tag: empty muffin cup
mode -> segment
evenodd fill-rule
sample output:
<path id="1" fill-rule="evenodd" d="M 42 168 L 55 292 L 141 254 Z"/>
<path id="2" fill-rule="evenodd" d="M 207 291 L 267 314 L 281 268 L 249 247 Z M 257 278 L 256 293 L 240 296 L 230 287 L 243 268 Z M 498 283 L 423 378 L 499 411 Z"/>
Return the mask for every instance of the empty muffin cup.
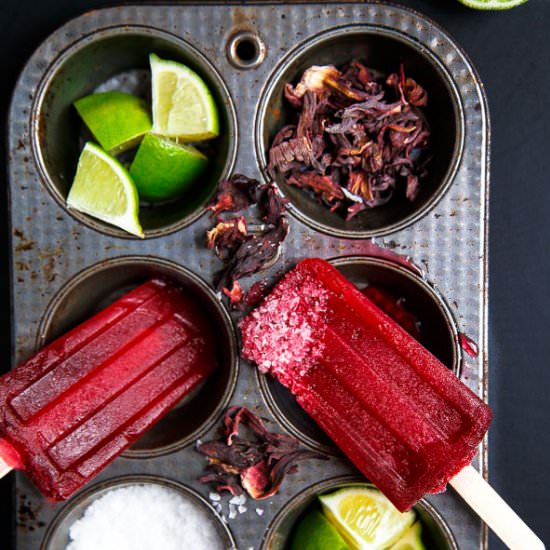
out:
<path id="1" fill-rule="evenodd" d="M 458 376 L 460 376 L 461 358 L 458 329 L 451 312 L 443 298 L 430 284 L 407 268 L 389 260 L 365 256 L 348 256 L 330 260 L 346 277 L 361 289 L 368 287 L 380 291 L 396 304 L 400 304 L 412 319 L 416 320 L 415 326 L 418 330 L 415 334 L 423 345 Z M 298 404 L 290 392 L 272 376 L 257 372 L 260 389 L 269 408 L 280 423 L 291 433 L 309 447 L 330 454 L 339 454 L 339 450 L 322 430 Z"/>
<path id="2" fill-rule="evenodd" d="M 320 482 L 307 488 L 292 499 L 281 509 L 270 524 L 264 536 L 259 550 L 289 550 L 293 531 L 298 521 L 306 511 L 315 505 L 317 495 L 330 491 L 347 487 L 355 487 L 359 486 L 371 489 L 375 487 L 357 476 L 343 476 Z M 451 530 L 439 512 L 426 499 L 421 499 L 413 508 L 422 525 L 422 541 L 425 547 L 430 550 L 458 550 L 458 546 Z"/>
<path id="3" fill-rule="evenodd" d="M 331 235 L 350 238 L 367 238 L 391 233 L 407 227 L 419 219 L 434 206 L 450 186 L 459 166 L 463 148 L 464 134 L 464 117 L 461 101 L 454 82 L 441 60 L 426 46 L 401 31 L 380 26 L 367 24 L 338 27 L 322 33 L 297 46 L 280 63 L 270 77 L 260 99 L 255 126 L 255 141 L 257 160 L 266 178 L 270 146 L 276 134 L 283 126 L 295 122 L 295 111 L 284 98 L 284 88 L 287 83 L 297 85 L 305 70 L 315 65 L 333 65 L 339 68 L 356 58 L 367 67 L 386 75 L 398 73 L 402 64 L 406 74 L 416 80 L 427 92 L 429 100 L 424 114 L 431 128 L 430 160 L 427 166 L 428 175 L 421 180 L 419 194 L 411 203 L 403 193 L 396 194 L 385 204 L 363 210 L 347 221 L 342 213 L 334 212 L 303 190 L 287 183 L 283 175 L 278 175 L 276 183 L 283 194 L 289 201 L 289 211 L 299 219 L 315 229 Z"/>
<path id="4" fill-rule="evenodd" d="M 139 215 L 146 238 L 165 235 L 189 225 L 204 213 L 206 205 L 214 194 L 218 181 L 230 174 L 236 154 L 237 128 L 235 109 L 225 83 L 208 58 L 190 44 L 172 34 L 145 26 L 125 25 L 103 29 L 81 38 L 60 54 L 47 71 L 38 89 L 32 108 L 32 148 L 41 178 L 54 199 L 65 209 L 69 190 L 76 172 L 77 162 L 87 133 L 73 105 L 74 101 L 96 91 L 126 91 L 150 100 L 149 54 L 154 53 L 163 59 L 172 60 L 188 66 L 202 78 L 213 96 L 219 115 L 219 138 L 198 144 L 209 159 L 206 169 L 181 198 L 154 205 L 141 204 Z M 134 238 L 124 231 L 71 208 L 70 214 L 85 225 L 111 236 Z"/>
<path id="5" fill-rule="evenodd" d="M 238 356 L 235 332 L 229 314 L 213 291 L 202 279 L 183 267 L 164 259 L 140 256 L 128 256 L 104 261 L 79 273 L 60 289 L 49 304 L 40 324 L 36 345 L 37 350 L 106 307 L 138 285 L 153 277 L 163 277 L 175 282 L 197 303 L 210 323 L 217 338 L 216 352 L 218 365 L 214 372 L 144 434 L 123 454 L 127 457 L 152 457 L 175 451 L 193 442 L 214 425 L 227 406 L 235 387 L 238 373 Z"/>
<path id="6" fill-rule="evenodd" d="M 41 550 L 65 550 L 70 542 L 69 531 L 72 525 L 83 516 L 86 510 L 91 504 L 112 491 L 135 486 L 156 487 L 174 492 L 196 507 L 203 517 L 207 517 L 219 538 L 221 547 L 230 550 L 237 550 L 236 543 L 229 529 L 210 504 L 196 492 L 187 486 L 165 478 L 149 475 L 132 475 L 119 477 L 95 484 L 78 494 L 64 506 L 49 526 L 40 547 Z M 113 522 L 118 518 L 114 517 Z"/>

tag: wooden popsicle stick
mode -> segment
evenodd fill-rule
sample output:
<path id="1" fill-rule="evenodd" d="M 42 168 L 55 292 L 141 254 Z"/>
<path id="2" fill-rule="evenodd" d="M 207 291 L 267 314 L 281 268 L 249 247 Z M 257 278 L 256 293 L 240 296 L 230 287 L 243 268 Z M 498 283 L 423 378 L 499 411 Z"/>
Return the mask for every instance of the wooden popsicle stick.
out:
<path id="1" fill-rule="evenodd" d="M 13 468 L 14 467 L 10 466 L 0 455 L 0 479 L 2 478 L 10 472 Z"/>
<path id="2" fill-rule="evenodd" d="M 485 480 L 473 466 L 468 465 L 449 481 L 452 486 L 468 504 L 507 546 L 512 550 L 545 550 L 545 545 L 490 485 Z"/>

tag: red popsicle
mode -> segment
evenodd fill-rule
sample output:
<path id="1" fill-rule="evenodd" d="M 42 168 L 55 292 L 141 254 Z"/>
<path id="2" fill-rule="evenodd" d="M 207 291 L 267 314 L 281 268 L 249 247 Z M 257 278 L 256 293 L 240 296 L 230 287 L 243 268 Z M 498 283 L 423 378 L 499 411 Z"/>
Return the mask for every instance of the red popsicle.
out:
<path id="1" fill-rule="evenodd" d="M 281 280 L 260 306 L 242 321 L 243 356 L 255 362 L 262 371 L 271 373 L 295 395 L 297 401 L 336 443 L 354 464 L 402 511 L 408 510 L 426 493 L 442 491 L 448 482 L 471 461 L 491 421 L 492 411 L 446 367 L 398 324 L 382 311 L 328 262 L 318 259 L 309 259 L 301 262 Z M 453 479 L 453 484 L 478 512 L 494 527 L 498 534 L 514 548 L 543 548 L 542 543 L 472 468 L 468 467 Z M 476 496 L 483 493 L 483 502 Z"/>
<path id="2" fill-rule="evenodd" d="M 407 510 L 426 493 L 442 490 L 449 479 L 472 459 L 491 419 L 491 410 L 432 355 L 377 307 L 328 263 L 320 260 L 304 260 L 282 280 L 263 305 L 242 323 L 243 354 L 258 363 L 260 369 L 273 372 L 294 394 L 298 402 L 328 434 L 364 474 L 380 488 L 401 511 Z"/>
<path id="3" fill-rule="evenodd" d="M 57 339 L 0 379 L 0 456 L 6 469 L 15 468 L 23 469 L 46 497 L 56 500 L 64 500 L 105 467 L 213 371 L 217 364 L 212 328 L 194 300 L 178 286 L 169 281 L 154 279 L 141 285 L 74 329 Z"/>

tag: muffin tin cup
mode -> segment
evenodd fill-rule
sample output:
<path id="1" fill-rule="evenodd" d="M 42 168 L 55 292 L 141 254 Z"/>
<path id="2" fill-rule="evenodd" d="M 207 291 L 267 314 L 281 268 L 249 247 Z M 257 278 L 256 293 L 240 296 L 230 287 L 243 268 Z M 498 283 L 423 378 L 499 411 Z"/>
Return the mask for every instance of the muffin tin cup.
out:
<path id="1" fill-rule="evenodd" d="M 225 406 L 245 406 L 266 419 L 269 430 L 291 432 L 307 445 L 330 453 L 330 461 L 305 461 L 284 481 L 278 493 L 264 502 L 247 501 L 244 512 L 230 518 L 226 496 L 220 502 L 236 548 L 258 550 L 272 531 L 276 514 L 313 485 L 358 473 L 328 440 L 319 442 L 311 424 L 293 416 L 301 411 L 279 397 L 254 367 L 239 359 L 236 324 L 241 313 L 226 311 L 221 294 L 210 287 L 222 265 L 205 245 L 205 233 L 217 220 L 202 214 L 213 187 L 206 190 L 201 200 L 172 215 L 167 204 L 151 210 L 143 241 L 65 208 L 64 198 L 78 157 L 79 122 L 71 106 L 72 100 L 99 87 L 107 89 L 136 81 L 136 69 L 147 73 L 147 55 L 151 49 L 162 57 L 186 62 L 205 78 L 214 93 L 222 119 L 219 156 L 212 166 L 220 178 L 234 171 L 254 177 L 263 166 L 270 134 L 286 115 L 278 112 L 274 94 L 285 80 L 296 78 L 310 63 L 341 62 L 349 44 L 348 60 L 355 54 L 354 45 L 387 44 L 390 61 L 400 52 L 417 62 L 411 75 L 435 90 L 435 97 L 448 104 L 442 122 L 449 131 L 445 154 L 429 195 L 408 218 L 385 218 L 377 224 L 344 227 L 322 216 L 317 221 L 309 210 L 319 205 L 290 196 L 294 189 L 279 188 L 289 197 L 289 233 L 275 261 L 243 283 L 273 283 L 305 256 L 330 259 L 358 284 L 383 273 L 385 283 L 408 295 L 410 307 L 420 295 L 441 346 L 433 351 L 480 397 L 487 395 L 487 203 L 489 130 L 485 97 L 476 72 L 460 47 L 436 24 L 411 10 L 381 3 L 342 3 L 179 4 L 131 5 L 96 10 L 72 20 L 55 32 L 35 51 L 18 80 L 9 115 L 9 162 L 14 365 L 30 356 L 36 349 L 152 274 L 169 276 L 197 293 L 218 325 L 224 356 L 223 368 L 162 421 L 95 478 L 89 490 L 120 476 L 149 476 L 176 481 L 208 498 L 211 488 L 197 482 L 208 463 L 193 444 L 197 438 L 206 441 L 219 437 L 220 417 Z M 47 503 L 24 474 L 14 476 L 15 549 L 39 548 L 61 510 L 69 509 L 78 497 L 66 504 Z M 452 491 L 427 497 L 449 524 L 459 548 L 486 549 L 486 532 L 480 520 Z M 474 340 L 481 350 L 477 358 L 460 353 L 458 330 Z M 425 278 L 406 269 L 407 260 L 392 262 L 397 254 L 410 259 L 425 272 Z M 486 473 L 486 441 L 472 464 Z M 190 401 L 204 405 L 178 417 Z M 359 51 L 358 57 L 368 62 L 370 56 Z"/>
<path id="2" fill-rule="evenodd" d="M 160 237 L 188 226 L 205 212 L 205 206 L 213 196 L 218 181 L 229 175 L 235 161 L 237 142 L 237 126 L 235 109 L 226 85 L 219 73 L 206 56 L 189 43 L 166 31 L 143 25 L 122 25 L 96 30 L 77 41 L 59 55 L 43 76 L 31 109 L 31 141 L 35 160 L 45 186 L 60 206 L 66 209 L 66 199 L 75 174 L 79 154 L 85 139 L 95 140 L 85 128 L 73 105 L 74 101 L 96 91 L 122 90 L 146 98 L 150 104 L 150 86 L 142 85 L 150 80 L 149 53 L 155 53 L 163 58 L 181 62 L 199 74 L 212 92 L 218 110 L 220 122 L 220 137 L 198 144 L 210 158 L 206 170 L 183 197 L 165 203 L 140 207 L 140 218 L 146 238 Z M 73 209 L 67 211 L 80 222 L 96 230 L 114 237 L 136 238 L 123 230 Z"/>
<path id="3" fill-rule="evenodd" d="M 296 112 L 284 101 L 283 92 L 286 83 L 296 85 L 305 70 L 314 65 L 333 65 L 339 67 L 353 59 L 358 59 L 368 67 L 386 74 L 398 72 L 401 62 L 406 72 L 427 90 L 429 100 L 425 112 L 432 131 L 430 150 L 431 160 L 427 167 L 428 176 L 422 180 L 418 197 L 412 202 L 396 195 L 387 204 L 361 212 L 347 222 L 341 213 L 331 211 L 304 191 L 286 183 L 284 176 L 279 175 L 276 180 L 279 190 L 289 201 L 289 211 L 300 220 L 316 230 L 338 237 L 363 239 L 395 232 L 414 223 L 435 206 L 450 186 L 457 172 L 464 146 L 464 114 L 459 94 L 451 76 L 437 56 L 418 41 L 405 33 L 377 25 L 362 24 L 342 26 L 325 31 L 301 43 L 284 57 L 270 77 L 260 99 L 255 126 L 255 143 L 257 159 L 266 179 L 270 179 L 266 166 L 269 159 L 269 147 L 279 129 L 295 120 Z"/>
<path id="4" fill-rule="evenodd" d="M 292 499 L 280 510 L 268 527 L 261 544 L 258 550 L 288 550 L 290 537 L 297 521 L 307 508 L 314 502 L 316 495 L 341 488 L 355 486 L 362 486 L 374 489 L 374 485 L 365 482 L 362 478 L 355 476 L 343 476 L 325 480 L 310 486 Z M 422 521 L 423 527 L 422 537 L 428 550 L 459 550 L 456 540 L 444 518 L 427 500 L 421 499 L 414 507 L 417 517 Z"/>
<path id="5" fill-rule="evenodd" d="M 183 290 L 191 295 L 206 313 L 219 337 L 218 368 L 208 379 L 196 388 L 134 443 L 123 455 L 130 458 L 148 458 L 176 451 L 192 443 L 216 423 L 227 406 L 234 391 L 238 374 L 238 354 L 234 328 L 228 313 L 211 288 L 200 278 L 185 268 L 169 261 L 151 257 L 131 256 L 112 259 L 93 266 L 78 274 L 64 285 L 51 301 L 41 321 L 36 344 L 37 350 L 107 306 L 139 284 L 153 277 L 165 277 L 181 286 Z"/>
<path id="6" fill-rule="evenodd" d="M 69 529 L 74 522 L 81 518 L 87 508 L 94 501 L 112 490 L 137 485 L 154 485 L 171 490 L 192 501 L 195 505 L 208 513 L 224 545 L 227 550 L 238 550 L 235 541 L 230 531 L 212 506 L 199 494 L 189 487 L 169 479 L 157 476 L 143 475 L 123 476 L 115 478 L 96 484 L 81 492 L 68 502 L 61 510 L 49 526 L 39 550 L 65 550 L 69 540 Z"/>
<path id="7" fill-rule="evenodd" d="M 405 308 L 419 319 L 421 326 L 421 343 L 458 376 L 460 376 L 462 356 L 457 325 L 449 308 L 444 299 L 434 287 L 409 269 L 389 260 L 366 256 L 336 257 L 330 260 L 345 276 L 360 288 L 373 285 L 388 292 L 397 299 L 402 299 Z M 280 423 L 292 434 L 309 447 L 331 455 L 341 455 L 340 451 L 302 408 L 298 404 L 290 392 L 270 375 L 262 374 L 257 370 L 258 383 L 267 406 Z"/>

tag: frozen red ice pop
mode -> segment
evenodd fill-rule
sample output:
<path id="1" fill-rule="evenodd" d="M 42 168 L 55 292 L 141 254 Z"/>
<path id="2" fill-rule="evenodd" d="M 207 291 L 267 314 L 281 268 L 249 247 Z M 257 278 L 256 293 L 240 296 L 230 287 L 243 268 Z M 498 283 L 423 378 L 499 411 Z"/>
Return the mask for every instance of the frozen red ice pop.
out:
<path id="1" fill-rule="evenodd" d="M 499 514 L 495 531 L 513 548 L 543 548 L 542 543 L 486 483 L 470 464 L 489 426 L 492 416 L 491 410 L 447 368 L 406 331 L 382 311 L 328 262 L 318 259 L 308 259 L 301 262 L 281 280 L 264 302 L 241 323 L 244 357 L 257 363 L 260 370 L 272 374 L 293 393 L 297 401 L 335 442 L 354 464 L 402 511 L 409 510 L 425 493 L 440 492 L 450 481 L 490 525 L 492 517 Z M 488 488 L 491 495 L 479 503 L 477 496 Z"/>
<path id="2" fill-rule="evenodd" d="M 212 372 L 217 365 L 213 330 L 196 302 L 178 286 L 166 280 L 153 279 L 136 288 L 88 320 L 48 345 L 0 379 L 0 470 L 22 469 L 46 497 L 55 500 L 66 499 L 107 465 Z"/>

